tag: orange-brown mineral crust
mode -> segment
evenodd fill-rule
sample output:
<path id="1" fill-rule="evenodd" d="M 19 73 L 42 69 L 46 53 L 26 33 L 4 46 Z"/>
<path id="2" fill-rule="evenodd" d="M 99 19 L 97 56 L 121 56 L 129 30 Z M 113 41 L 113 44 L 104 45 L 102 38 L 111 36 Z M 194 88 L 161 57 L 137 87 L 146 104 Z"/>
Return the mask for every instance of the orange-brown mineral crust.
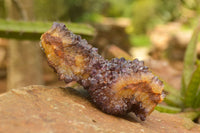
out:
<path id="1" fill-rule="evenodd" d="M 58 73 L 60 79 L 64 80 L 67 83 L 72 81 L 76 81 L 84 87 L 88 92 L 93 102 L 103 111 L 109 114 L 118 115 L 122 115 L 126 114 L 130 112 L 134 112 L 141 120 L 145 120 L 146 116 L 148 116 L 154 109 L 156 105 L 162 101 L 164 97 L 163 90 L 163 83 L 155 76 L 148 69 L 143 62 L 136 59 L 132 61 L 121 58 L 115 58 L 109 61 L 105 59 L 97 53 L 98 50 L 87 43 L 87 41 L 79 36 L 74 34 L 67 29 L 64 24 L 54 23 L 51 29 L 45 33 L 41 37 L 41 47 L 45 53 L 47 57 L 49 65 Z"/>

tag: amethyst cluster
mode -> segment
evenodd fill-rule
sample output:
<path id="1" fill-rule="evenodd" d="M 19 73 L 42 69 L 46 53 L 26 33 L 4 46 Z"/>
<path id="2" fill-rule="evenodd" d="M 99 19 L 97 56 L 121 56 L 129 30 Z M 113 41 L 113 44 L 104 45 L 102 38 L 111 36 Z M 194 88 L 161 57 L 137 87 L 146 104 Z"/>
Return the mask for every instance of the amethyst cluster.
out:
<path id="1" fill-rule="evenodd" d="M 54 23 L 51 29 L 49 30 L 41 36 L 41 46 L 47 57 L 48 62 L 51 67 L 58 73 L 60 79 L 68 83 L 72 81 L 76 81 L 84 87 L 88 92 L 93 102 L 98 107 L 103 111 L 109 114 L 118 115 L 124 115 L 130 112 L 134 112 L 141 120 L 145 120 L 146 116 L 148 116 L 154 109 L 156 105 L 162 101 L 164 97 L 163 92 L 163 83 L 155 76 L 152 73 L 148 68 L 149 67 L 144 66 L 144 62 L 137 59 L 132 60 L 134 61 L 126 60 L 123 58 L 115 58 L 109 61 L 100 56 L 97 49 L 88 44 L 86 40 L 82 39 L 79 35 L 75 35 L 66 28 L 64 24 Z"/>

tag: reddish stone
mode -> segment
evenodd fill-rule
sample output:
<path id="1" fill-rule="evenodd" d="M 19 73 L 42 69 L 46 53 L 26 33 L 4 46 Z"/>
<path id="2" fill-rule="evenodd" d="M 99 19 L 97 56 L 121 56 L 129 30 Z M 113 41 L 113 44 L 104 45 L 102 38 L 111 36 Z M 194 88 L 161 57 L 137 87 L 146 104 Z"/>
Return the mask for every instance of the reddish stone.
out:
<path id="1" fill-rule="evenodd" d="M 71 88 L 66 89 L 56 88 L 50 88 L 43 86 L 30 86 L 19 89 L 14 89 L 6 93 L 0 94 L 0 133 L 9 133 L 18 132 L 23 133 L 27 132 L 31 133 L 40 132 L 44 133 L 57 132 L 72 132 L 70 133 L 79 132 L 87 133 L 102 132 L 116 132 L 139 133 L 167 133 L 171 132 L 178 133 L 200 133 L 200 125 L 194 123 L 187 119 L 182 118 L 176 115 L 161 113 L 155 111 L 148 117 L 146 121 L 142 122 L 137 119 L 133 114 L 129 114 L 129 115 L 123 118 L 105 114 L 99 110 L 92 104 L 88 101 L 85 91 L 81 90 L 75 90 Z"/>

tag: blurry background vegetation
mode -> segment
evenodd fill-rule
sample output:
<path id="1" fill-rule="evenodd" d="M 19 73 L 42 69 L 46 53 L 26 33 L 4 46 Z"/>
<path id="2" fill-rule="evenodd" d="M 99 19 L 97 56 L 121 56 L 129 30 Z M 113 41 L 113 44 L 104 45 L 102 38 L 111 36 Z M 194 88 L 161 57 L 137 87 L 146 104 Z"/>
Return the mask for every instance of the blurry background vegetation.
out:
<path id="1" fill-rule="evenodd" d="M 124 0 L 119 2 L 118 0 L 55 0 L 57 1 L 51 0 L 33 0 L 32 2 L 33 4 L 31 8 L 33 8 L 33 12 L 34 16 L 30 19 L 35 20 L 40 20 L 47 21 L 51 20 L 53 21 L 58 20 L 62 21 L 83 22 L 96 22 L 101 21 L 101 17 L 115 17 L 113 18 L 122 17 L 126 17 L 131 19 L 132 25 L 132 32 L 139 34 L 145 33 L 147 29 L 156 23 L 162 23 L 179 19 L 186 21 L 185 23 L 189 24 L 193 21 L 188 19 L 199 14 L 200 8 L 200 1 L 198 0 L 150 0 L 152 1 L 146 0 Z M 0 0 L 0 18 L 6 18 L 6 13 L 5 0 Z M 19 0 L 12 0 L 15 1 L 21 1 Z M 19 9 L 22 10 L 24 9 Z"/>
<path id="2" fill-rule="evenodd" d="M 32 4 L 32 13 L 31 20 L 52 21 L 62 21 L 94 23 L 102 22 L 104 17 L 121 18 L 121 17 L 128 18 L 131 23 L 126 29 L 127 33 L 131 36 L 130 40 L 133 44 L 138 45 L 142 45 L 149 44 L 149 40 L 147 36 L 145 36 L 146 32 L 157 24 L 170 22 L 171 21 L 180 21 L 184 23 L 185 27 L 191 26 L 196 19 L 200 11 L 200 0 L 125 0 L 121 1 L 115 0 L 55 0 L 57 1 L 51 0 L 31 0 Z M 6 0 L 0 0 L 0 18 L 7 18 L 6 4 Z M 20 0 L 11 0 L 18 6 L 17 8 L 21 11 L 23 16 L 23 7 L 18 4 Z M 137 36 L 139 37 L 132 37 Z"/>

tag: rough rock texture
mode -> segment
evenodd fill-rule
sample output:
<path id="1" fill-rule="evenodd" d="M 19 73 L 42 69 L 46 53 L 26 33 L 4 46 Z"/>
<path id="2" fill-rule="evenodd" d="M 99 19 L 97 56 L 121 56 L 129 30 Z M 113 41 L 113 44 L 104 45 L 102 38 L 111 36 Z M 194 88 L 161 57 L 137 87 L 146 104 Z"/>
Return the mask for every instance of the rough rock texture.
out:
<path id="1" fill-rule="evenodd" d="M 78 132 L 88 133 L 101 132 L 110 132 L 108 133 L 116 132 L 139 133 L 167 133 L 171 132 L 176 133 L 196 133 L 200 132 L 200 126 L 188 120 L 175 115 L 161 113 L 154 111 L 151 116 L 149 116 L 145 122 L 140 121 L 132 114 L 130 114 L 125 117 L 118 117 L 106 114 L 99 110 L 93 105 L 89 101 L 87 98 L 87 93 L 83 90 L 77 90 L 70 88 L 63 89 L 59 88 L 48 88 L 44 86 L 31 86 L 18 89 L 14 89 L 6 93 L 0 95 L 0 133 L 9 133 L 18 132 L 22 133 L 26 132 L 30 133 L 40 132 L 44 133 L 67 132 L 75 133 Z"/>

